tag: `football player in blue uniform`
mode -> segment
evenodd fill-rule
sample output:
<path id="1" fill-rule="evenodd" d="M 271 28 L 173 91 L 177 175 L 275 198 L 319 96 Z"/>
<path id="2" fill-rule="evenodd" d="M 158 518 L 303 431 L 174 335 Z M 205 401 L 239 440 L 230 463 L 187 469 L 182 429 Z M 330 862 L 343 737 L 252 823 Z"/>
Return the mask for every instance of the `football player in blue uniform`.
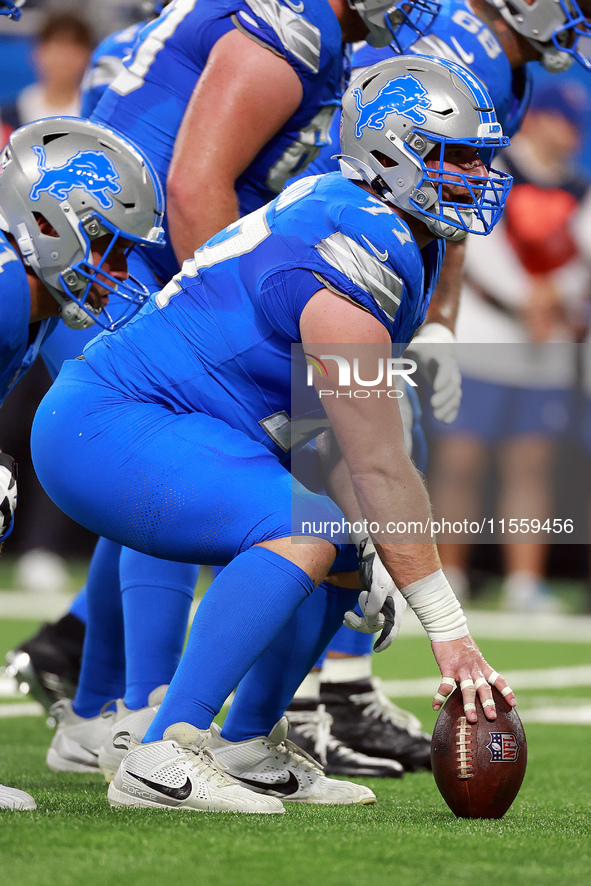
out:
<path id="1" fill-rule="evenodd" d="M 432 706 L 437 710 L 457 680 L 462 686 L 467 720 L 474 723 L 477 697 L 489 719 L 496 717 L 489 681 L 514 705 L 514 695 L 473 644 L 458 602 L 440 570 L 428 525 L 429 506 L 422 482 L 404 449 L 399 411 L 389 396 L 369 400 L 353 396 L 343 363 L 352 345 L 372 345 L 372 357 L 391 361 L 393 342 L 400 353 L 421 323 L 439 274 L 445 239 L 459 231 L 486 234 L 501 214 L 511 178 L 489 168 L 490 151 L 506 143 L 485 89 L 472 75 L 451 62 L 402 57 L 384 62 L 350 86 L 343 103 L 341 172 L 307 179 L 210 239 L 133 321 L 113 335 L 101 335 L 86 347 L 83 360 L 67 362 L 36 416 L 32 438 L 33 458 L 42 484 L 62 509 L 94 531 L 150 554 L 188 562 L 227 563 L 199 606 L 185 654 L 143 743 L 130 748 L 108 791 L 113 805 L 268 812 L 282 811 L 279 799 L 311 803 L 370 803 L 375 799 L 368 789 L 325 778 L 314 762 L 286 740 L 285 705 L 356 599 L 357 552 L 349 546 L 344 519 L 371 523 L 380 558 L 425 627 L 443 677 Z M 74 459 L 101 466 L 82 487 L 50 455 L 58 442 Z M 300 470 L 298 447 L 321 468 L 335 500 L 318 490 L 309 467 L 303 484 L 289 470 Z M 239 687 L 222 732 L 211 725 L 213 717 L 235 686 Z M 421 523 L 412 545 L 408 531 L 385 528 L 401 520 Z M 316 456 L 304 444 L 325 428 Z M 369 594 L 368 613 L 379 611 L 384 601 Z M 338 391 L 343 369 L 347 391 Z M 262 683 L 259 670 L 275 677 Z"/>
<path id="2" fill-rule="evenodd" d="M 97 323 L 110 328 L 139 309 L 149 295 L 139 283 L 128 278 L 126 254 L 132 244 L 154 242 L 162 237 L 163 199 L 159 183 L 144 158 L 127 141 L 106 128 L 71 118 L 35 122 L 14 132 L 0 158 L 0 288 L 4 294 L 0 304 L 0 403 L 4 400 L 38 356 L 44 344 L 56 330 L 61 320 L 76 329 Z M 16 471 L 13 458 L 3 453 L 0 457 L 0 537 L 5 538 L 11 530 L 16 502 Z M 0 806 L 21 809 L 35 808 L 34 801 L 27 794 L 0 789 Z M 84 333 L 80 333 L 79 348 L 84 345 Z"/>
<path id="3" fill-rule="evenodd" d="M 399 54 L 401 38 L 411 51 L 451 60 L 468 68 L 486 84 L 505 134 L 511 136 L 519 129 L 531 96 L 531 63 L 537 61 L 553 72 L 565 71 L 575 60 L 588 70 L 590 66 L 589 43 L 583 40 L 591 31 L 584 15 L 585 3 L 556 3 L 552 0 L 537 0 L 533 6 L 522 0 L 517 5 L 499 0 L 441 0 L 439 13 L 420 38 L 413 41 L 411 32 L 398 31 L 398 39 L 383 49 L 364 45 L 356 50 L 351 61 L 356 72 L 383 59 Z M 429 764 L 429 738 L 418 731 L 419 723 L 392 705 L 372 680 L 372 637 L 353 633 L 344 627 L 333 640 L 323 670 L 320 686 L 318 670 L 301 688 L 290 712 L 297 736 L 320 716 L 315 709 L 318 700 L 333 719 L 332 733 L 356 751 L 383 757 L 393 754 L 408 770 Z M 463 246 L 459 242 L 448 248 L 442 274 L 424 324 L 413 341 L 407 355 L 417 360 L 422 375 L 434 389 L 430 403 L 436 418 L 448 423 L 455 419 L 461 398 L 461 379 L 454 355 L 454 333 L 463 263 Z M 331 145 L 323 148 L 306 173 L 322 174 L 336 168 L 335 151 L 339 136 L 339 119 L 336 115 L 330 130 Z M 415 400 L 413 436 L 413 458 L 423 469 L 427 460 L 415 444 L 424 440 L 420 426 L 420 407 Z M 356 622 L 367 630 L 367 624 L 359 617 Z"/>
<path id="4" fill-rule="evenodd" d="M 366 36 L 379 43 L 389 42 L 397 22 L 390 0 L 364 0 L 352 7 L 342 0 L 309 2 L 304 9 L 289 3 L 262 4 L 256 0 L 177 0 L 155 20 L 142 28 L 121 73 L 104 93 L 92 118 L 127 134 L 150 156 L 168 193 L 167 223 L 172 240 L 169 248 L 144 251 L 146 284 L 156 277 L 164 282 L 180 269 L 179 261 L 225 225 L 276 195 L 293 169 L 301 169 L 315 152 L 341 95 L 343 71 L 343 41 Z M 126 711 L 149 706 L 149 693 L 175 671 L 177 646 L 182 643 L 186 613 L 179 601 L 189 602 L 197 574 L 184 572 L 184 584 L 169 577 L 158 589 L 156 578 L 161 562 L 150 571 L 144 557 L 128 550 L 122 555 L 119 570 L 125 562 L 127 578 L 123 579 L 129 679 L 125 695 Z M 71 716 L 97 717 L 104 700 L 90 686 L 97 683 L 100 670 L 95 663 L 108 653 L 89 644 L 73 711 L 66 704 L 51 753 L 54 766 L 69 767 L 60 750 L 74 747 L 68 736 L 81 732 L 83 724 Z M 82 748 L 83 760 L 71 761 L 74 766 L 93 763 Z M 151 639 L 152 633 L 170 640 L 157 646 Z M 170 650 L 164 661 L 156 651 L 163 646 Z M 132 564 L 139 560 L 141 568 L 136 573 Z"/>

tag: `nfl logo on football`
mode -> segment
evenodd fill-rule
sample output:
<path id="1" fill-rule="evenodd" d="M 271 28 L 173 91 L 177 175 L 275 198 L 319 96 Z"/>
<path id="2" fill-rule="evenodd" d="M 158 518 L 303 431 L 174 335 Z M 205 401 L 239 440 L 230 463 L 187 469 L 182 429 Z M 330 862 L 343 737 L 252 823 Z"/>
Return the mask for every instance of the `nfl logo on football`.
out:
<path id="1" fill-rule="evenodd" d="M 503 732 L 494 732 L 490 734 L 490 742 L 486 747 L 491 751 L 491 762 L 512 762 L 516 761 L 520 748 L 516 737 L 513 733 Z"/>

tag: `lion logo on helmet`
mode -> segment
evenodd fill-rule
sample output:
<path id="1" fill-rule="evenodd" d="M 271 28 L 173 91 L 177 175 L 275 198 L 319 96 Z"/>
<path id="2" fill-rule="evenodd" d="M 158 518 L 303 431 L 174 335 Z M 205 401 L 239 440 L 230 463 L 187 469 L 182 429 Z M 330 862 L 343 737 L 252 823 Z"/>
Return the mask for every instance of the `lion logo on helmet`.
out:
<path id="1" fill-rule="evenodd" d="M 386 117 L 393 113 L 403 116 L 417 124 L 424 123 L 427 118 L 421 109 L 427 109 L 431 108 L 431 102 L 427 95 L 427 91 L 419 81 L 413 75 L 406 75 L 394 79 L 385 84 L 378 92 L 374 98 L 370 100 L 364 105 L 361 100 L 361 88 L 354 89 L 352 93 L 359 114 L 355 128 L 355 138 L 361 138 L 364 128 L 377 130 L 383 129 Z"/>
<path id="2" fill-rule="evenodd" d="M 108 209 L 114 204 L 108 192 L 115 194 L 121 193 L 121 187 L 118 183 L 119 175 L 111 160 L 102 152 L 89 150 L 79 152 L 68 160 L 62 167 L 47 167 L 45 149 L 40 146 L 32 146 L 38 160 L 38 167 L 41 173 L 39 180 L 32 187 L 29 196 L 32 201 L 39 201 L 41 193 L 46 192 L 60 201 L 66 200 L 69 192 L 76 188 L 83 189 L 97 201 L 101 208 Z"/>

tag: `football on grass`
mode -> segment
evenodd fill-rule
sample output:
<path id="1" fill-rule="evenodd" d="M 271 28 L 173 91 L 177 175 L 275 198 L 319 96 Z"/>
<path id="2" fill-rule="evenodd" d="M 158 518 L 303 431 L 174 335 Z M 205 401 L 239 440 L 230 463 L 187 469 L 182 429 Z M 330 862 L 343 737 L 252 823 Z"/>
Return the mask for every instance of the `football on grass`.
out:
<path id="1" fill-rule="evenodd" d="M 458 687 L 447 700 L 439 714 L 432 737 L 431 758 L 433 772 L 437 786 L 448 806 L 458 817 L 499 819 L 507 811 L 519 791 L 526 770 L 527 748 L 524 730 L 517 712 L 509 706 L 498 690 L 492 687 L 497 714 L 496 721 L 487 720 L 477 698 L 477 723 L 470 724 L 464 714 L 461 691 Z"/>

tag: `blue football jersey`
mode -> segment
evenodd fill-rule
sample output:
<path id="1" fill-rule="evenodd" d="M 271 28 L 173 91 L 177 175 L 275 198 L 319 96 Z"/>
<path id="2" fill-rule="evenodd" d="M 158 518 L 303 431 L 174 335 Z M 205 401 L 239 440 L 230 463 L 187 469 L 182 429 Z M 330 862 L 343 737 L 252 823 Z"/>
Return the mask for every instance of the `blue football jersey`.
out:
<path id="1" fill-rule="evenodd" d="M 91 118 L 121 132 L 138 144 L 152 162 L 164 187 L 178 130 L 189 101 L 214 45 L 225 33 L 235 28 L 287 60 L 297 74 L 302 85 L 303 98 L 297 111 L 247 168 L 236 183 L 241 216 L 261 206 L 280 192 L 287 178 L 301 170 L 326 140 L 326 133 L 342 93 L 343 57 L 341 28 L 327 0 L 307 0 L 305 5 L 282 0 L 177 0 L 159 18 L 144 26 L 123 71 L 106 91 Z M 150 251 L 150 263 L 162 280 L 168 281 L 180 268 L 169 244 L 166 248 Z"/>
<path id="2" fill-rule="evenodd" d="M 81 108 L 80 117 L 90 117 L 103 94 L 106 89 L 123 69 L 123 59 L 130 54 L 136 41 L 138 35 L 145 22 L 141 22 L 107 36 L 100 42 L 92 54 L 90 63 L 84 77 L 81 90 Z"/>
<path id="3" fill-rule="evenodd" d="M 17 252 L 10 244 L 4 235 L 0 230 L 0 334 L 0 404 L 36 359 L 43 343 L 59 322 L 57 318 L 46 319 L 29 327 L 31 305 L 30 290 L 24 266 Z"/>
<path id="4" fill-rule="evenodd" d="M 136 398 L 165 405 L 175 412 L 205 412 L 248 434 L 281 457 L 283 453 L 269 435 L 265 421 L 279 415 L 292 415 L 292 345 L 301 341 L 299 327 L 300 314 L 313 293 L 326 286 L 371 312 L 386 328 L 400 353 L 421 323 L 438 276 L 444 252 L 443 241 L 434 241 L 421 253 L 406 224 L 392 209 L 357 185 L 337 173 L 304 179 L 284 191 L 278 198 L 213 237 L 183 265 L 182 271 L 119 332 L 102 334 L 85 348 L 86 361 L 101 379 Z M 323 414 L 313 387 L 298 409 L 298 415 Z"/>
<path id="5" fill-rule="evenodd" d="M 485 84 L 493 102 L 498 120 L 502 126 L 504 135 L 511 137 L 520 127 L 531 98 L 532 76 L 528 65 L 512 70 L 504 50 L 492 32 L 472 11 L 468 0 L 441 0 L 441 9 L 426 34 L 410 47 L 409 51 L 453 61 L 468 68 Z M 340 114 L 336 114 L 330 127 L 328 143 L 310 165 L 306 174 L 322 174 L 338 168 L 335 156 L 339 151 Z M 356 71 L 397 55 L 394 45 L 379 49 L 364 44 L 354 52 L 352 59 L 353 76 Z"/>

